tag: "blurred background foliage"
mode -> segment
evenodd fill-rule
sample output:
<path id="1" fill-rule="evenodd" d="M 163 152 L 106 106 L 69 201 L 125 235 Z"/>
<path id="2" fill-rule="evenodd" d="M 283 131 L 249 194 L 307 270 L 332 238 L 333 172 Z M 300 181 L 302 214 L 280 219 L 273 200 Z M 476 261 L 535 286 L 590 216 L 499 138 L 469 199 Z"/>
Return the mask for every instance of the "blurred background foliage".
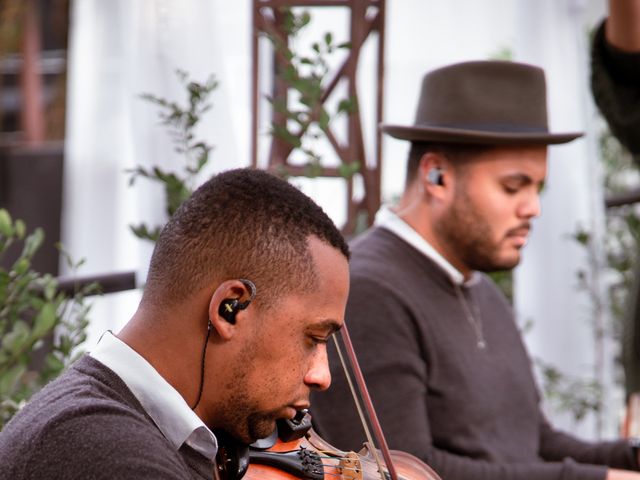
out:
<path id="1" fill-rule="evenodd" d="M 39 227 L 29 234 L 24 221 L 13 220 L 6 210 L 0 208 L 0 261 L 12 244 L 21 247 L 21 253 L 9 268 L 0 267 L 0 430 L 25 401 L 34 393 L 59 374 L 82 353 L 78 348 L 85 341 L 90 307 L 85 297 L 96 292 L 97 286 L 93 284 L 77 289 L 71 296 L 59 290 L 57 280 L 49 274 L 41 274 L 31 268 L 32 259 L 44 240 L 44 232 Z M 83 263 L 75 263 L 67 256 L 67 260 L 74 271 Z"/>

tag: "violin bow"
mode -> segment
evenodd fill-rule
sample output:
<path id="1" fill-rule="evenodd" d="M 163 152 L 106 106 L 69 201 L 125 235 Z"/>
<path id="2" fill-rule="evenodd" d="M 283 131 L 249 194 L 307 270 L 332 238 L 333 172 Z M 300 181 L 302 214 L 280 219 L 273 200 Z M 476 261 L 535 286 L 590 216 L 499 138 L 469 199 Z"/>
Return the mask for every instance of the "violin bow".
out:
<path id="1" fill-rule="evenodd" d="M 366 417 L 372 428 L 375 439 L 382 453 L 389 474 L 392 480 L 399 480 L 399 479 L 392 461 L 390 452 L 370 396 L 350 338 L 346 324 L 344 324 L 340 330 L 340 334 L 345 347 L 346 353 L 352 368 L 353 372 L 360 395 L 364 404 Z M 370 435 L 366 422 L 362 417 L 362 411 L 352 384 L 350 377 L 343 355 L 341 347 L 335 335 L 334 336 L 334 342 L 349 384 L 352 390 L 352 394 L 362 421 L 368 438 Z M 374 453 L 381 474 L 381 478 L 385 478 L 374 449 Z M 371 438 L 368 440 L 373 443 Z"/>

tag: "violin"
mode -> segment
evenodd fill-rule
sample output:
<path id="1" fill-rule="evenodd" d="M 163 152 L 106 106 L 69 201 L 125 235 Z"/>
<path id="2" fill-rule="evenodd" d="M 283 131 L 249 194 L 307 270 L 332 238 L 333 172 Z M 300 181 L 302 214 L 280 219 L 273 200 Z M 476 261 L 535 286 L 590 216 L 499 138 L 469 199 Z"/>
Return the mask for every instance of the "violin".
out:
<path id="1" fill-rule="evenodd" d="M 340 451 L 321 438 L 312 428 L 310 415 L 305 411 L 301 411 L 292 420 L 280 420 L 274 433 L 269 438 L 260 440 L 240 452 L 241 458 L 233 458 L 238 452 L 238 447 L 224 443 L 220 450 L 217 465 L 219 480 L 234 480 L 242 478 L 248 480 L 282 480 L 297 479 L 320 480 L 327 478 L 349 480 L 388 480 L 390 476 L 384 465 L 381 472 L 378 461 L 374 458 L 378 453 L 366 443 L 359 453 Z M 439 476 L 421 460 L 405 452 L 391 450 L 392 459 L 399 480 L 440 480 Z"/>
<path id="2" fill-rule="evenodd" d="M 360 452 L 346 452 L 338 450 L 316 434 L 312 427 L 311 418 L 306 410 L 300 410 L 292 420 L 278 420 L 276 429 L 270 437 L 259 440 L 250 446 L 240 445 L 224 432 L 215 433 L 220 443 L 214 473 L 216 480 L 287 480 L 294 479 L 321 480 L 328 478 L 347 480 L 442 480 L 426 463 L 407 453 L 388 449 L 352 345 L 346 325 L 339 331 L 367 413 L 373 427 L 375 435 L 381 447 L 381 453 L 366 442 Z M 335 334 L 334 339 L 345 373 L 349 377 L 338 340 Z M 356 391 L 352 389 L 354 400 L 357 404 Z M 386 465 L 381 461 L 379 453 L 385 458 Z M 374 437 L 368 434 L 371 443 Z"/>

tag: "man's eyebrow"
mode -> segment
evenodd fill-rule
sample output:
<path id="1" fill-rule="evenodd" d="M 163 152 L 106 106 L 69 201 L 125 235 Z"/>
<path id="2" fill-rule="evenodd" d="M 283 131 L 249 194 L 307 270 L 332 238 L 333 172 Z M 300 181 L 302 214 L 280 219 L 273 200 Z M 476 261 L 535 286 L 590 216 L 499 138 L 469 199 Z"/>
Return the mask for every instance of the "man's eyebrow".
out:
<path id="1" fill-rule="evenodd" d="M 343 324 L 335 320 L 328 319 L 313 324 L 308 326 L 306 330 L 308 331 L 315 330 L 313 331 L 321 330 L 327 330 L 329 335 L 334 333 L 338 331 L 342 328 Z"/>
<path id="2" fill-rule="evenodd" d="M 513 173 L 511 174 L 506 174 L 501 177 L 501 181 L 505 182 L 514 181 L 518 182 L 522 186 L 537 184 L 540 192 L 544 188 L 546 178 L 544 178 L 539 181 L 535 181 L 532 177 L 524 173 Z"/>
<path id="3" fill-rule="evenodd" d="M 534 183 L 533 179 L 528 175 L 523 173 L 513 173 L 509 174 L 506 174 L 501 177 L 501 180 L 506 181 L 517 181 L 522 184 L 527 184 Z"/>

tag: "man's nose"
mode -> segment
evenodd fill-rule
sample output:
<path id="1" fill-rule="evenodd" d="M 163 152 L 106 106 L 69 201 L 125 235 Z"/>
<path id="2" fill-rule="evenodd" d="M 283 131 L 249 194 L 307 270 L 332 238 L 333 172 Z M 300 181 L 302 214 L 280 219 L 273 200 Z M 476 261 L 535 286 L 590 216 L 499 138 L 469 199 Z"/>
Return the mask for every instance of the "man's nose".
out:
<path id="1" fill-rule="evenodd" d="M 326 345 L 321 345 L 316 351 L 311 364 L 305 376 L 304 380 L 305 384 L 314 389 L 321 391 L 328 389 L 331 383 L 331 375 L 329 367 Z"/>
<path id="2" fill-rule="evenodd" d="M 519 217 L 528 219 L 531 218 L 539 217 L 541 213 L 540 194 L 539 196 L 539 192 L 533 193 L 524 200 L 519 207 L 518 212 L 517 211 Z"/>

